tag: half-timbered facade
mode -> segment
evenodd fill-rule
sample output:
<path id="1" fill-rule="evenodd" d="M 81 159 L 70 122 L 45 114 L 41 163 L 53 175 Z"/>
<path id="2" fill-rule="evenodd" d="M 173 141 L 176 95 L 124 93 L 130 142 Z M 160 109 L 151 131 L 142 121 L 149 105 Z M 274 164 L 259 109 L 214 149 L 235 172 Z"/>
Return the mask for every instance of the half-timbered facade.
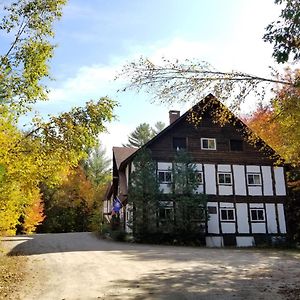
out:
<path id="1" fill-rule="evenodd" d="M 286 195 L 286 183 L 284 167 L 276 153 L 259 138 L 255 138 L 253 142 L 248 141 L 253 138 L 253 134 L 248 127 L 211 95 L 209 95 L 190 110 L 181 116 L 178 111 L 170 111 L 170 125 L 145 145 L 144 147 L 149 148 L 157 165 L 157 177 L 159 181 L 161 191 L 165 194 L 172 193 L 172 179 L 171 172 L 175 155 L 178 150 L 185 149 L 193 158 L 197 168 L 199 185 L 195 192 L 207 194 L 207 209 L 209 216 L 206 226 L 206 246 L 219 247 L 228 245 L 245 246 L 252 246 L 267 240 L 274 241 L 285 236 L 286 230 L 284 207 Z M 132 161 L 135 155 L 140 150 L 133 148 L 114 147 L 113 152 L 113 183 L 105 200 L 106 209 L 105 213 L 109 219 L 112 198 L 117 196 L 126 204 L 128 182 L 132 168 Z M 226 114 L 229 121 L 222 125 L 214 117 L 221 112 Z M 127 218 L 125 205 L 121 215 L 125 230 Z M 169 206 L 165 208 L 171 211 L 172 207 Z"/>

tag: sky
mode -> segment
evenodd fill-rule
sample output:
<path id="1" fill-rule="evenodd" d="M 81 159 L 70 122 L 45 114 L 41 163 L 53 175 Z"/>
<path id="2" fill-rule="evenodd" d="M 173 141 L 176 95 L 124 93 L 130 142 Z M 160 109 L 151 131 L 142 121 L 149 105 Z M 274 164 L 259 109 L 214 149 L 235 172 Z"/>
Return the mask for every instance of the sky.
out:
<path id="1" fill-rule="evenodd" d="M 153 95 L 131 92 L 116 92 L 126 84 L 123 80 L 114 80 L 115 75 L 119 72 L 123 65 L 143 55 L 156 62 L 162 57 L 184 59 L 197 59 L 207 61 L 220 71 L 237 70 L 268 77 L 270 71 L 269 67 L 275 64 L 272 58 L 272 45 L 263 42 L 262 37 L 268 24 L 279 16 L 280 8 L 271 0 L 126 0 L 70 0 L 63 11 L 63 18 L 55 24 L 55 42 L 57 46 L 50 64 L 51 76 L 55 79 L 47 83 L 49 90 L 49 101 L 36 104 L 35 108 L 41 115 L 54 114 L 69 110 L 75 106 L 82 106 L 89 100 L 107 96 L 119 102 L 119 107 L 114 111 L 118 118 L 107 126 L 108 133 L 100 135 L 100 140 L 107 149 L 107 155 L 111 157 L 111 146 L 120 146 L 127 141 L 127 136 L 141 123 L 146 122 L 153 125 L 159 120 L 168 124 L 168 110 L 173 109 L 184 111 L 193 104 L 191 102 L 188 107 L 177 105 L 169 106 L 152 103 Z"/>

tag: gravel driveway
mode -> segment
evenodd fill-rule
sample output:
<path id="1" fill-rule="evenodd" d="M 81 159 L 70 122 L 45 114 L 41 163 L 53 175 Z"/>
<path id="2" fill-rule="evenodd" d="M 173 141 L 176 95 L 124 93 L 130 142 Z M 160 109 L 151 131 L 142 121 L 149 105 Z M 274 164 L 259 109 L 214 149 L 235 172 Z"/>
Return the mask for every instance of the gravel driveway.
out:
<path id="1" fill-rule="evenodd" d="M 25 236 L 6 238 L 5 245 L 11 250 L 12 256 L 16 253 L 24 253 L 28 258 L 28 281 L 21 290 L 21 299 L 38 300 L 48 299 L 52 300 L 61 299 L 166 299 L 300 299 L 300 253 L 295 252 L 251 249 L 217 249 L 128 244 L 98 239 L 93 233 L 67 233 L 63 234 L 41 234 L 30 237 Z"/>

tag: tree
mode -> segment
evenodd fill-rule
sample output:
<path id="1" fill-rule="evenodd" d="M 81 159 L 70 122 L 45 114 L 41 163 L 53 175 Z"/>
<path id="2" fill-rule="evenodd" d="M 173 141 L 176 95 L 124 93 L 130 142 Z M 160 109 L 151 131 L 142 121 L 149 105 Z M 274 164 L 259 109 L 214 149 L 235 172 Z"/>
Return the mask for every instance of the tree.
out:
<path id="1" fill-rule="evenodd" d="M 166 126 L 165 123 L 164 123 L 160 121 L 159 121 L 154 124 L 154 128 L 153 130 L 155 133 L 155 135 L 159 134 Z"/>
<path id="2" fill-rule="evenodd" d="M 140 124 L 128 137 L 128 143 L 123 146 L 127 147 L 136 147 L 138 148 L 144 145 L 162 130 L 164 129 L 165 125 L 163 122 L 158 122 L 153 126 L 156 128 L 152 128 L 149 124 L 145 123 Z"/>
<path id="3" fill-rule="evenodd" d="M 87 159 L 83 162 L 83 166 L 89 180 L 96 186 L 104 182 L 108 182 L 107 181 L 108 176 L 110 180 L 110 170 L 111 160 L 106 157 L 106 151 L 100 143 L 99 145 L 93 148 L 89 151 L 89 155 Z"/>
<path id="4" fill-rule="evenodd" d="M 283 157 L 286 162 L 299 168 L 300 164 L 300 105 L 299 101 L 300 97 L 300 89 L 290 86 L 284 86 L 282 87 L 278 87 L 274 89 L 275 97 L 269 105 L 259 108 L 252 116 L 245 119 L 245 122 L 261 137 Z M 285 75 L 288 80 L 298 80 L 294 78 L 300 77 L 300 71 L 298 70 L 292 71 L 287 69 Z"/>
<path id="5" fill-rule="evenodd" d="M 0 55 L 0 114 L 0 143 L 0 234 L 15 233 L 17 224 L 21 226 L 21 230 L 31 232 L 35 226 L 39 224 L 43 218 L 41 193 L 40 186 L 45 184 L 51 187 L 62 182 L 64 173 L 77 166 L 82 159 L 86 157 L 86 150 L 96 145 L 98 134 L 105 130 L 104 123 L 109 122 L 114 116 L 112 112 L 117 103 L 107 98 L 101 98 L 98 102 L 89 101 L 85 107 L 73 109 L 57 116 L 51 116 L 47 122 L 37 117 L 32 120 L 32 129 L 24 133 L 17 126 L 19 117 L 30 109 L 32 104 L 39 100 L 45 100 L 47 96 L 47 88 L 40 82 L 49 76 L 48 60 L 52 57 L 54 46 L 51 41 L 54 35 L 53 26 L 54 22 L 61 17 L 61 10 L 67 0 L 17 0 L 4 10 L 8 13 L 3 18 L 0 24 L 0 29 L 5 33 L 7 39 L 11 38 L 8 49 Z"/>
<path id="6" fill-rule="evenodd" d="M 298 0 L 275 0 L 275 4 L 281 4 L 285 3 L 286 5 L 284 9 L 282 9 L 281 14 L 278 20 L 273 22 L 267 26 L 266 31 L 267 31 L 263 38 L 267 42 L 274 44 L 273 49 L 273 56 L 278 63 L 283 63 L 287 62 L 290 57 L 293 53 L 293 60 L 297 62 L 300 58 L 300 4 Z"/>
<path id="7" fill-rule="evenodd" d="M 259 100 L 264 100 L 267 88 L 271 85 L 277 84 L 299 89 L 299 78 L 284 78 L 280 73 L 273 71 L 270 78 L 261 77 L 237 71 L 225 72 L 216 69 L 207 62 L 194 60 L 186 60 L 182 63 L 177 60 L 172 61 L 164 58 L 161 64 L 155 64 L 147 58 L 142 57 L 138 60 L 125 65 L 118 76 L 129 78 L 129 83 L 123 90 L 131 89 L 142 90 L 153 93 L 156 100 L 167 103 L 197 101 L 212 92 L 219 100 L 224 101 L 230 99 L 229 105 L 232 110 L 239 110 L 240 106 L 246 99 L 250 95 Z M 294 53 L 294 62 L 298 62 L 300 53 L 299 30 L 299 1 L 295 0 L 274 0 L 278 4 L 285 3 L 286 5 L 278 22 L 270 24 L 267 28 L 267 32 L 264 37 L 265 41 L 275 43 L 274 48 L 274 56 L 278 62 L 285 62 L 292 53 Z"/>
<path id="8" fill-rule="evenodd" d="M 50 118 L 46 123 L 37 119 L 33 131 L 23 133 L 17 128 L 16 119 L 11 113 L 4 111 L 0 120 L 0 140 L 2 144 L 0 151 L 1 178 L 0 185 L 0 233 L 14 233 L 16 229 L 16 225 L 22 220 L 28 220 L 28 215 L 30 211 L 30 207 L 34 208 L 37 202 L 37 195 L 40 195 L 40 186 L 42 183 L 52 186 L 59 184 L 63 178 L 62 174 L 71 168 L 77 166 L 80 161 L 86 157 L 86 149 L 96 145 L 98 133 L 104 130 L 104 122 L 110 121 L 113 117 L 112 111 L 114 106 L 114 102 L 106 98 L 102 98 L 96 103 L 90 102 L 83 108 L 77 108 L 68 113 L 64 113 L 59 116 Z M 36 218 L 36 226 L 40 223 L 41 219 Z M 35 212 L 41 211 L 36 208 Z"/>
<path id="9" fill-rule="evenodd" d="M 192 157 L 185 151 L 179 151 L 175 157 L 173 171 L 173 183 L 174 187 L 172 196 L 174 203 L 175 216 L 174 233 L 178 233 L 178 238 L 183 240 L 190 241 L 201 238 L 201 234 L 205 233 L 203 226 L 206 221 L 206 196 L 202 194 L 197 194 L 196 190 L 199 185 L 199 174 L 197 171 L 196 165 L 193 161 Z"/>
<path id="10" fill-rule="evenodd" d="M 66 176 L 60 186 L 51 188 L 47 187 L 43 188 L 46 218 L 43 224 L 39 230 L 45 232 L 61 232 L 84 231 L 89 231 L 90 219 L 92 215 L 95 197 L 95 190 L 90 182 L 87 178 L 82 167 L 77 167 L 76 169 L 70 170 L 68 176 Z"/>
<path id="11" fill-rule="evenodd" d="M 144 241 L 151 238 L 149 237 L 157 231 L 157 214 L 159 194 L 160 194 L 159 187 L 156 177 L 156 164 L 152 159 L 149 150 L 141 150 L 133 160 L 134 170 L 131 175 L 130 178 L 128 193 L 128 205 L 131 212 L 132 218 L 130 221 L 133 231 L 134 237 L 138 240 Z"/>
<path id="12" fill-rule="evenodd" d="M 6 38 L 11 38 L 9 45 L 7 50 L 0 54 L 0 95 L 1 103 L 5 98 L 5 103 L 10 105 L 15 109 L 19 110 L 24 108 L 28 109 L 28 104 L 33 103 L 38 100 L 47 99 L 45 86 L 41 83 L 41 79 L 49 76 L 48 60 L 53 56 L 54 45 L 50 41 L 54 36 L 53 23 L 62 16 L 62 7 L 66 4 L 67 0 L 17 0 L 12 2 L 10 6 L 4 7 L 4 9 L 7 13 L 0 23 L 0 30 L 7 33 Z"/>
<path id="13" fill-rule="evenodd" d="M 300 145 L 300 107 L 299 103 L 300 93 L 299 89 L 286 86 L 275 89 L 275 97 L 269 106 L 260 108 L 251 116 L 245 119 L 245 122 L 254 130 L 285 159 L 285 163 L 289 164 L 287 176 L 289 191 L 289 197 L 286 199 L 285 210 L 287 218 L 288 236 L 291 243 L 299 243 L 300 239 L 300 225 L 299 218 L 300 196 Z M 288 69 L 285 76 L 290 77 L 295 77 L 299 76 L 299 70 L 292 72 Z"/>

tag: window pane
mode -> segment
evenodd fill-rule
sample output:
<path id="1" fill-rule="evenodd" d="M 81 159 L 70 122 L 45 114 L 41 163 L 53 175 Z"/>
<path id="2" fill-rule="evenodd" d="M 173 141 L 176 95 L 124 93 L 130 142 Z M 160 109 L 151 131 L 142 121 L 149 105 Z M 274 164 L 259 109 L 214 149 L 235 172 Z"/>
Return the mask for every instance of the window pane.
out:
<path id="1" fill-rule="evenodd" d="M 221 210 L 221 219 L 223 220 L 227 220 L 227 211 L 225 210 Z"/>
<path id="2" fill-rule="evenodd" d="M 219 179 L 219 183 L 225 183 L 225 178 L 224 174 L 218 174 Z"/>
<path id="3" fill-rule="evenodd" d="M 228 220 L 234 220 L 234 214 L 233 210 L 227 210 L 228 216 Z"/>
<path id="4" fill-rule="evenodd" d="M 215 147 L 215 140 L 211 139 L 209 140 L 208 141 L 208 148 L 210 149 L 214 149 Z"/>
<path id="5" fill-rule="evenodd" d="M 225 174 L 225 183 L 230 184 L 231 184 L 231 175 L 229 174 Z"/>
<path id="6" fill-rule="evenodd" d="M 171 182 L 171 172 L 165 172 L 165 181 L 167 182 Z"/>
<path id="7" fill-rule="evenodd" d="M 202 142 L 202 148 L 208 149 L 208 140 L 207 139 L 203 139 Z"/>
<path id="8" fill-rule="evenodd" d="M 255 210 L 251 210 L 251 218 L 253 221 L 257 220 L 257 211 Z"/>
<path id="9" fill-rule="evenodd" d="M 254 179 L 253 177 L 254 184 L 260 184 L 261 183 L 260 179 L 260 175 L 257 174 L 253 175 Z"/>
<path id="10" fill-rule="evenodd" d="M 208 209 L 208 213 L 211 214 L 217 214 L 217 208 L 213 206 L 208 206 L 207 209 Z"/>
<path id="11" fill-rule="evenodd" d="M 164 182 L 164 172 L 158 172 L 159 183 L 160 182 Z"/>
<path id="12" fill-rule="evenodd" d="M 254 179 L 253 175 L 248 175 L 248 183 L 250 184 L 254 184 Z"/>
<path id="13" fill-rule="evenodd" d="M 264 217 L 263 210 L 257 210 L 257 216 L 258 218 L 256 219 L 260 220 L 264 220 Z"/>

